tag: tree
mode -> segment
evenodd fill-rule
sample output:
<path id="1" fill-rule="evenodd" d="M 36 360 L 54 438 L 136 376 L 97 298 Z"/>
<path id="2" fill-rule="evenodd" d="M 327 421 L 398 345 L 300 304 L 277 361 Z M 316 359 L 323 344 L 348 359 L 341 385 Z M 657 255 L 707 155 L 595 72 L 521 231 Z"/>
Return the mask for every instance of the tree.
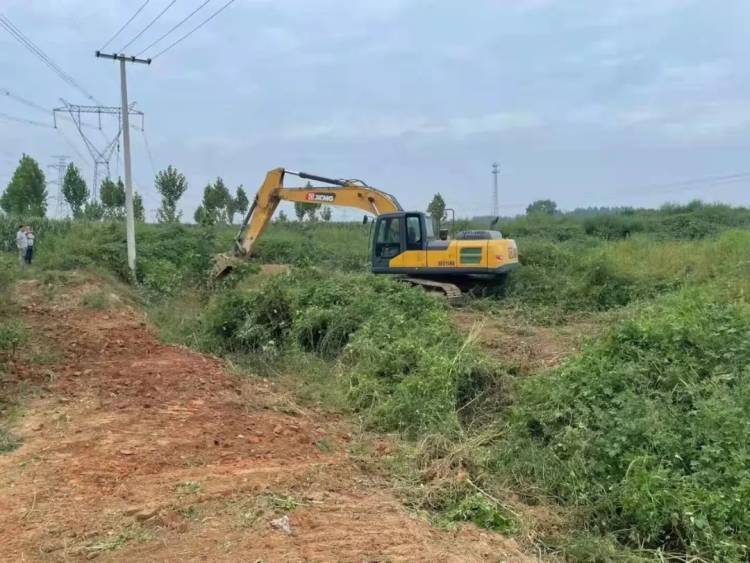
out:
<path id="1" fill-rule="evenodd" d="M 332 217 L 332 211 L 331 207 L 327 206 L 325 206 L 321 208 L 320 213 L 321 219 L 326 222 L 330 221 Z"/>
<path id="2" fill-rule="evenodd" d="M 316 214 L 319 206 L 317 204 L 305 202 L 295 202 L 294 205 L 295 214 L 299 222 L 304 221 L 305 217 L 308 217 L 309 221 L 313 222 L 317 219 Z"/>
<path id="3" fill-rule="evenodd" d="M 276 221 L 279 223 L 286 223 L 288 222 L 288 218 L 286 214 L 282 209 L 279 213 Z"/>
<path id="4" fill-rule="evenodd" d="M 226 223 L 230 221 L 230 215 L 233 211 L 234 201 L 229 191 L 220 177 L 217 177 L 217 179 L 213 186 L 213 190 L 210 199 L 211 203 L 211 207 L 215 210 L 218 222 Z"/>
<path id="5" fill-rule="evenodd" d="M 205 209 L 203 205 L 199 205 L 196 209 L 194 213 L 194 219 L 196 223 L 201 224 L 207 224 L 206 217 L 206 213 Z"/>
<path id="6" fill-rule="evenodd" d="M 247 212 L 249 204 L 249 201 L 245 192 L 242 185 L 237 187 L 235 197 L 234 196 L 233 204 L 229 219 L 229 223 L 233 223 L 233 217 L 234 213 L 239 213 L 244 216 Z"/>
<path id="7" fill-rule="evenodd" d="M 42 217 L 46 214 L 47 202 L 46 182 L 44 174 L 36 161 L 28 155 L 23 154 L 15 171 L 0 200 L 0 208 L 10 215 L 22 215 Z"/>
<path id="8" fill-rule="evenodd" d="M 295 214 L 299 222 L 302 222 L 307 215 L 309 221 L 313 222 L 317 219 L 316 215 L 318 208 L 318 204 L 306 202 L 295 202 L 294 205 Z M 313 190 L 312 184 L 308 181 L 305 187 Z"/>
<path id="9" fill-rule="evenodd" d="M 558 213 L 557 205 L 554 201 L 547 199 L 543 200 L 537 200 L 530 204 L 526 209 L 526 214 L 529 215 L 535 214 L 554 215 Z"/>
<path id="10" fill-rule="evenodd" d="M 83 209 L 82 217 L 90 221 L 99 221 L 103 218 L 105 214 L 105 209 L 99 202 L 91 201 L 86 203 Z"/>
<path id="11" fill-rule="evenodd" d="M 204 188 L 202 204 L 196 211 L 194 217 L 197 222 L 202 224 L 211 225 L 221 222 L 225 223 L 228 219 L 229 213 L 233 209 L 234 201 L 221 178 L 218 178 L 214 184 L 209 184 Z"/>
<path id="12" fill-rule="evenodd" d="M 134 193 L 133 200 L 134 219 L 141 222 L 145 222 L 145 210 L 142 196 L 138 193 Z"/>
<path id="13" fill-rule="evenodd" d="M 100 199 L 106 217 L 113 218 L 120 218 L 124 216 L 125 212 L 125 201 L 126 197 L 124 184 L 120 178 L 117 183 L 107 178 L 102 183 L 100 189 Z"/>
<path id="14" fill-rule="evenodd" d="M 172 223 L 179 222 L 182 214 L 177 211 L 177 205 L 179 200 L 188 188 L 188 184 L 184 175 L 178 172 L 177 169 L 169 165 L 166 169 L 161 171 L 156 175 L 155 182 L 155 189 L 161 194 L 161 205 L 157 214 L 157 220 L 161 223 Z"/>
<path id="15" fill-rule="evenodd" d="M 436 193 L 429 205 L 427 207 L 427 213 L 435 219 L 441 222 L 446 219 L 446 205 L 444 199 L 440 193 Z"/>
<path id="16" fill-rule="evenodd" d="M 73 217 L 79 219 L 82 215 L 83 207 L 89 196 L 89 191 L 84 180 L 81 176 L 78 168 L 71 162 L 67 167 L 63 182 L 62 193 L 71 210 Z"/>

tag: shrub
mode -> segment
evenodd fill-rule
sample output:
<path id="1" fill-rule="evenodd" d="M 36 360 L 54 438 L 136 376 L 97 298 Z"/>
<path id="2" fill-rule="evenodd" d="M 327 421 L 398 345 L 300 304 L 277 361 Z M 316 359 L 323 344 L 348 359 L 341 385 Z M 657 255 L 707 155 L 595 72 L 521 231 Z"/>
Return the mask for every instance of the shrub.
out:
<path id="1" fill-rule="evenodd" d="M 296 349 L 340 362 L 343 374 L 339 382 L 345 385 L 352 408 L 364 413 L 371 426 L 415 434 L 429 430 L 458 431 L 459 425 L 457 407 L 475 397 L 495 374 L 490 366 L 456 332 L 449 321 L 446 308 L 442 303 L 420 290 L 403 285 L 386 278 L 367 275 L 324 274 L 311 270 L 302 270 L 292 274 L 270 278 L 251 291 L 235 291 L 216 296 L 205 318 L 205 328 L 218 350 L 272 353 Z"/>
<path id="2" fill-rule="evenodd" d="M 18 349 L 26 341 L 27 333 L 25 325 L 19 320 L 12 320 L 0 323 L 0 355 L 7 360 L 14 360 Z"/>
<path id="3" fill-rule="evenodd" d="M 710 294 L 693 290 L 671 297 L 647 309 L 639 318 L 621 323 L 612 333 L 558 370 L 523 383 L 511 417 L 511 436 L 497 453 L 499 464 L 522 480 L 529 478 L 543 487 L 551 497 L 578 507 L 587 527 L 614 535 L 622 543 L 681 552 L 712 559 L 735 560 L 747 558 L 750 539 L 750 489 L 746 475 L 750 464 L 750 447 L 747 442 L 750 414 L 750 313 L 748 306 L 717 301 Z"/>

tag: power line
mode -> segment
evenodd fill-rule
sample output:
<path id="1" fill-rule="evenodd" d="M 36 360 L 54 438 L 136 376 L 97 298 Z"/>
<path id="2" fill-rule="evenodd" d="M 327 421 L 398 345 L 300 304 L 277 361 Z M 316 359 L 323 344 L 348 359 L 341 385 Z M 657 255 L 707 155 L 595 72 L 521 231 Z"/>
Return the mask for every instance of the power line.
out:
<path id="1" fill-rule="evenodd" d="M 229 0 L 220 8 L 212 14 L 197 26 L 164 49 L 151 58 L 151 60 L 155 59 L 175 46 L 191 35 L 215 17 L 235 1 L 236 0 Z"/>
<path id="2" fill-rule="evenodd" d="M 181 26 L 190 18 L 196 13 L 200 10 L 212 0 L 206 0 L 169 30 L 138 53 L 134 56 L 139 56 L 160 42 L 166 37 L 174 31 Z"/>
<path id="3" fill-rule="evenodd" d="M 149 143 L 146 135 L 145 130 L 141 129 L 141 131 L 149 160 L 154 176 L 156 176 L 157 172 L 153 157 L 151 152 Z"/>
<path id="4" fill-rule="evenodd" d="M 146 0 L 137 10 L 113 36 L 98 50 L 103 51 L 113 40 L 119 36 L 119 35 L 133 20 L 143 9 L 149 2 L 151 0 Z"/>
<path id="5" fill-rule="evenodd" d="M 0 94 L 7 96 L 16 101 L 46 114 L 52 113 L 52 110 L 44 107 L 34 102 L 23 97 L 13 93 L 6 89 L 0 89 Z M 89 128 L 95 128 L 95 126 L 88 124 L 82 124 L 82 126 Z M 62 115 L 58 116 L 59 117 L 66 120 L 70 120 L 69 116 Z"/>
<path id="6" fill-rule="evenodd" d="M 176 0 L 172 0 L 150 23 L 126 44 L 120 49 L 121 54 L 122 53 L 145 32 L 173 5 L 175 4 Z"/>
<path id="7" fill-rule="evenodd" d="M 675 188 L 689 187 L 694 185 L 711 184 L 736 181 L 741 180 L 750 179 L 750 172 L 739 172 L 732 174 L 702 177 L 660 184 L 654 184 L 637 187 L 625 187 L 617 189 L 609 193 L 617 193 L 625 191 L 671 191 Z"/>
<path id="8" fill-rule="evenodd" d="M 48 128 L 53 128 L 52 125 L 39 122 L 9 115 L 4 113 L 0 113 L 0 118 L 21 123 Z"/>
<path id="9" fill-rule="evenodd" d="M 20 103 L 49 115 L 50 110 L 39 105 L 27 99 L 12 93 L 8 90 L 3 88 L 4 89 L 0 89 L 0 94 L 4 95 L 13 99 Z"/>
<path id="10" fill-rule="evenodd" d="M 65 82 L 82 93 L 91 100 L 96 101 L 96 99 L 71 76 L 67 73 L 53 61 L 35 44 L 27 37 L 4 15 L 0 15 L 0 25 L 28 50 L 35 55 Z"/>
<path id="11" fill-rule="evenodd" d="M 58 127 L 56 129 L 66 143 L 77 155 L 86 166 L 90 168 L 87 159 L 80 151 L 66 134 L 62 130 L 62 129 Z"/>

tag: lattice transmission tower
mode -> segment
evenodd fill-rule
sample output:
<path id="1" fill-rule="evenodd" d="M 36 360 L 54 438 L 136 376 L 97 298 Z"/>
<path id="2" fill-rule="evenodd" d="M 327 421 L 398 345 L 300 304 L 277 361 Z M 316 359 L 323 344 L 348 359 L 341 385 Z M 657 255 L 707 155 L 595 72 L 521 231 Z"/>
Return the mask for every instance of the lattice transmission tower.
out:
<path id="1" fill-rule="evenodd" d="M 57 181 L 49 182 L 57 185 L 56 195 L 54 196 L 55 202 L 55 217 L 59 218 L 63 217 L 65 210 L 65 201 L 62 192 L 67 165 L 70 157 L 66 155 L 54 155 L 51 157 L 57 161 L 47 167 L 57 171 Z"/>
<path id="2" fill-rule="evenodd" d="M 94 201 L 98 199 L 98 190 L 100 179 L 110 178 L 110 163 L 113 155 L 119 148 L 119 143 L 122 132 L 122 112 L 120 106 L 83 105 L 71 104 L 61 98 L 63 105 L 53 109 L 54 124 L 57 128 L 57 114 L 67 114 L 73 122 L 93 161 L 93 179 L 91 197 Z M 83 116 L 92 114 L 97 116 L 98 128 L 103 137 L 103 145 L 100 149 L 83 128 L 91 125 L 83 121 Z M 102 131 L 102 115 L 117 115 L 117 133 L 109 139 Z M 140 130 L 143 131 L 144 123 L 144 114 L 135 108 L 135 102 L 128 105 L 128 115 L 140 117 Z"/>

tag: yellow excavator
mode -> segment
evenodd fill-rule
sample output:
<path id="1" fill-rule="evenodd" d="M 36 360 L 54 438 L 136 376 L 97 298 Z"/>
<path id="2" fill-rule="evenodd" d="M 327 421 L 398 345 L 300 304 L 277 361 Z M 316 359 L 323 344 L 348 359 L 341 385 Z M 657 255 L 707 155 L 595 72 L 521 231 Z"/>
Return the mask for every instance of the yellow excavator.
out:
<path id="1" fill-rule="evenodd" d="M 464 231 L 452 240 L 443 240 L 435 236 L 432 218 L 419 211 L 404 211 L 394 196 L 370 186 L 360 180 L 335 179 L 277 168 L 268 172 L 254 199 L 237 235 L 233 254 L 217 257 L 215 275 L 222 278 L 241 262 L 251 256 L 256 243 L 266 228 L 281 201 L 302 202 L 341 207 L 357 208 L 376 217 L 371 245 L 371 269 L 374 274 L 391 274 L 408 283 L 443 293 L 450 299 L 461 297 L 461 290 L 473 285 L 500 280 L 519 265 L 516 241 L 502 238 L 498 231 Z M 284 187 L 284 178 L 289 175 L 326 184 L 326 187 Z"/>

